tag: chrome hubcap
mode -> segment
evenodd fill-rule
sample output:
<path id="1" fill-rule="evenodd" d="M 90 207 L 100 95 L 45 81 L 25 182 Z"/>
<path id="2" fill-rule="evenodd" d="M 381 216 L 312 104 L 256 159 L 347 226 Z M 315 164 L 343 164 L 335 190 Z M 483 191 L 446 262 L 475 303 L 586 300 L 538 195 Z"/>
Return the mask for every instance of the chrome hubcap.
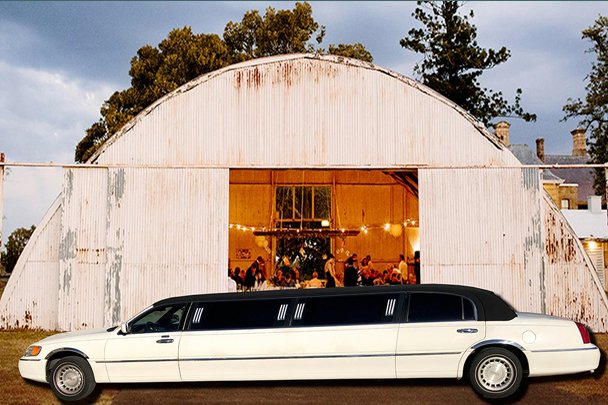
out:
<path id="1" fill-rule="evenodd" d="M 513 364 L 509 359 L 499 356 L 494 356 L 484 359 L 477 367 L 477 373 L 476 371 L 477 380 L 485 390 L 495 392 L 505 390 L 511 386 L 515 379 L 515 368 Z"/>
<path id="2" fill-rule="evenodd" d="M 82 390 L 84 383 L 84 377 L 81 369 L 72 364 L 68 363 L 62 365 L 55 371 L 54 376 L 55 385 L 59 391 L 66 395 L 74 395 Z"/>

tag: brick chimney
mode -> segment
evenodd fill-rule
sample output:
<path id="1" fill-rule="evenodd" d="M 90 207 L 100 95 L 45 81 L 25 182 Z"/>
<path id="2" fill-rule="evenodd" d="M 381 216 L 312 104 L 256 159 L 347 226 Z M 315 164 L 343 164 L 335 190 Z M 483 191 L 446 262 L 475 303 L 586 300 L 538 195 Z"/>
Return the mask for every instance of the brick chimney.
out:
<path id="1" fill-rule="evenodd" d="M 536 140 L 536 152 L 537 156 L 540 160 L 544 162 L 545 153 L 544 152 L 544 138 L 539 138 L 537 139 Z"/>
<path id="2" fill-rule="evenodd" d="M 577 128 L 571 131 L 573 142 L 572 156 L 587 156 L 586 142 L 586 138 L 585 129 L 581 128 Z"/>
<path id="3" fill-rule="evenodd" d="M 509 146 L 510 143 L 509 138 L 509 131 L 510 125 L 508 122 L 504 121 L 500 121 L 494 125 L 494 130 L 495 134 L 500 141 L 506 146 Z"/>

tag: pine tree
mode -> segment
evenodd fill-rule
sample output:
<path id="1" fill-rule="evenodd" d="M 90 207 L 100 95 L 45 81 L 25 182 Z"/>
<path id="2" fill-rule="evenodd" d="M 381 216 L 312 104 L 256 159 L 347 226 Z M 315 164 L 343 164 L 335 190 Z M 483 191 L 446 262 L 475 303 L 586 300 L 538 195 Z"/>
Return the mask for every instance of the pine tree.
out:
<path id="1" fill-rule="evenodd" d="M 481 87 L 478 80 L 483 72 L 507 61 L 511 52 L 503 46 L 498 50 L 481 48 L 477 42 L 477 29 L 468 19 L 474 17 L 473 10 L 467 15 L 459 15 L 462 4 L 455 1 L 434 2 L 418 1 L 418 6 L 412 14 L 414 18 L 423 24 L 424 28 L 412 28 L 406 37 L 400 40 L 401 46 L 412 51 L 423 55 L 423 60 L 415 65 L 414 70 L 424 84 L 450 99 L 486 125 L 490 125 L 493 118 L 515 116 L 528 121 L 536 121 L 536 115 L 524 112 L 520 104 L 522 90 L 517 88 L 514 106 L 510 104 L 503 98 L 502 92 L 497 92 Z"/>
<path id="2" fill-rule="evenodd" d="M 568 103 L 562 108 L 565 113 L 564 120 L 575 118 L 579 120 L 579 125 L 589 131 L 588 148 L 592 163 L 605 164 L 608 160 L 608 17 L 600 16 L 592 26 L 582 31 L 582 38 L 591 41 L 592 45 L 586 52 L 595 53 L 596 59 L 592 65 L 591 72 L 587 77 L 586 94 L 584 100 L 578 99 L 574 100 L 569 98 Z M 604 195 L 606 189 L 605 170 L 596 168 L 594 178 L 594 188 L 597 195 Z"/>

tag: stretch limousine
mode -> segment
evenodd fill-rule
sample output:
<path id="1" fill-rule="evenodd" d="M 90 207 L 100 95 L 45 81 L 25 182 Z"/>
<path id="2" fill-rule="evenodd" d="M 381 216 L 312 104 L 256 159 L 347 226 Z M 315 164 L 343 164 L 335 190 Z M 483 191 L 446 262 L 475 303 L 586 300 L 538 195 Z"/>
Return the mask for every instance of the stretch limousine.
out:
<path id="1" fill-rule="evenodd" d="M 600 356 L 598 348 L 591 343 L 585 327 L 579 323 L 550 316 L 515 312 L 506 302 L 490 291 L 469 287 L 441 285 L 400 286 L 268 291 L 247 294 L 239 293 L 196 295 L 171 298 L 157 302 L 124 324 L 104 330 L 58 334 L 44 339 L 29 347 L 18 363 L 22 378 L 49 383 L 56 396 L 62 400 L 79 400 L 91 394 L 96 383 L 255 380 L 292 380 L 384 378 L 468 378 L 474 390 L 483 397 L 492 399 L 509 397 L 517 391 L 524 377 L 591 372 L 598 367 Z"/>

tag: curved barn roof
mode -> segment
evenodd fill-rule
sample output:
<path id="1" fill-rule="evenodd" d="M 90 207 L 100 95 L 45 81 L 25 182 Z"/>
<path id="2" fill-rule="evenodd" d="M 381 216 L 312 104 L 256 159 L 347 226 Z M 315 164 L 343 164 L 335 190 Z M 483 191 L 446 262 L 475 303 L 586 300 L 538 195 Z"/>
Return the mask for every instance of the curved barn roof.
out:
<path id="1" fill-rule="evenodd" d="M 343 57 L 309 54 L 295 54 L 258 59 L 230 66 L 201 76 L 155 102 L 126 125 L 91 158 L 91 162 L 110 164 L 191 165 L 215 167 L 322 167 L 366 166 L 389 167 L 440 165 L 519 165 L 518 161 L 486 128 L 458 106 L 436 92 L 413 80 L 373 64 Z"/>

